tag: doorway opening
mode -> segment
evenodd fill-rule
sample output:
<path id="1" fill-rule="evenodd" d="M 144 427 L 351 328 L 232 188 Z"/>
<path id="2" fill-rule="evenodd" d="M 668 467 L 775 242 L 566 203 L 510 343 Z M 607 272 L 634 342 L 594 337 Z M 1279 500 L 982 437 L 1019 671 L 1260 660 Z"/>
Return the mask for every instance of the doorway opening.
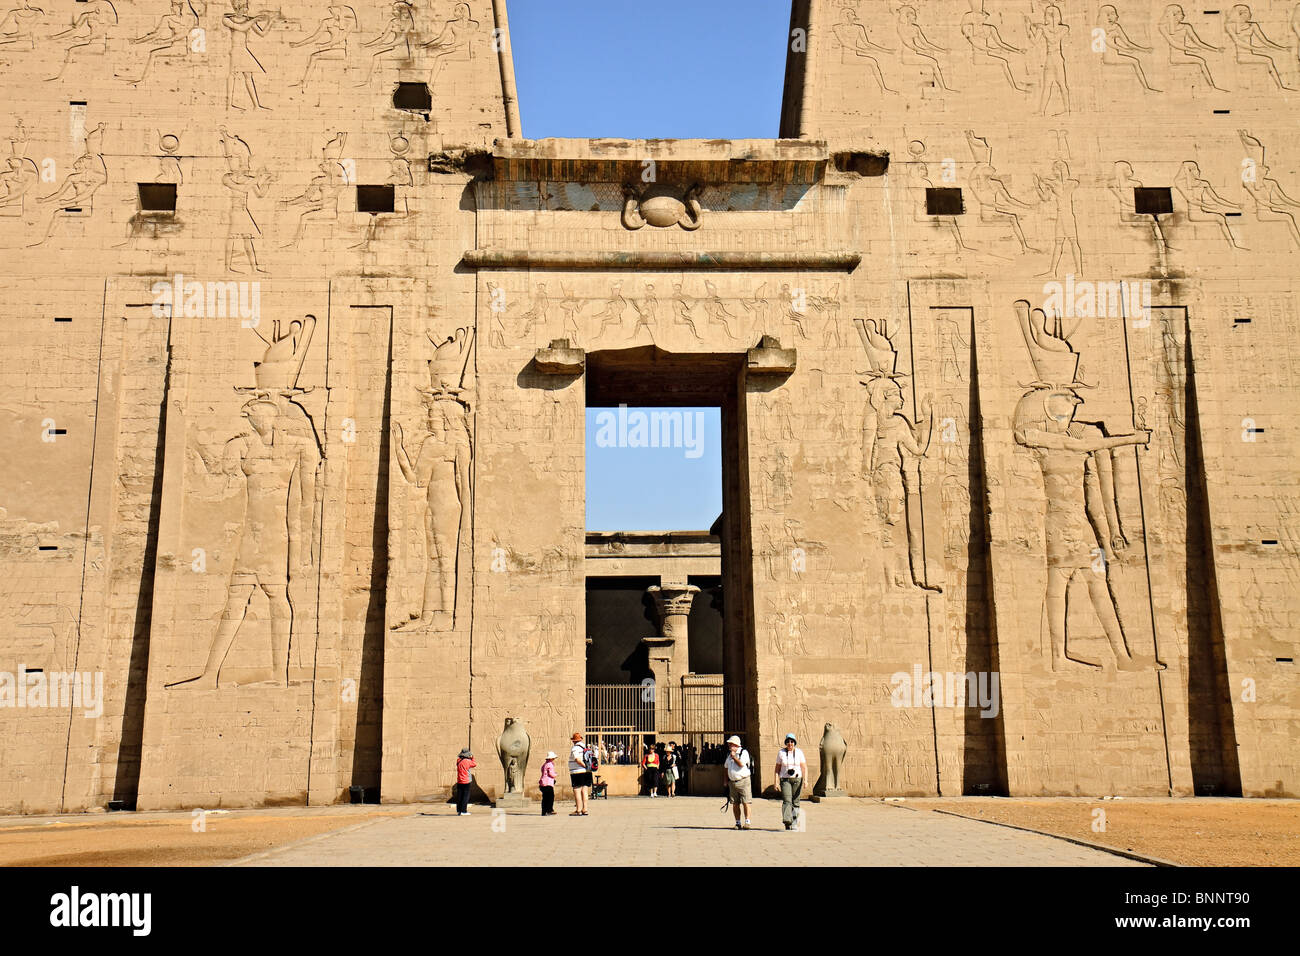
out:
<path id="1" fill-rule="evenodd" d="M 679 792 L 689 792 L 692 770 L 723 755 L 726 736 L 744 733 L 756 708 L 756 691 L 746 686 L 753 659 L 753 611 L 744 394 L 744 354 L 674 354 L 649 346 L 588 353 L 586 371 L 587 467 L 586 604 L 587 610 L 586 731 L 590 744 L 604 749 L 613 792 L 642 792 L 653 783 L 638 770 L 648 748 L 662 751 L 675 742 Z M 617 782 L 618 766 L 627 766 L 628 781 Z"/>

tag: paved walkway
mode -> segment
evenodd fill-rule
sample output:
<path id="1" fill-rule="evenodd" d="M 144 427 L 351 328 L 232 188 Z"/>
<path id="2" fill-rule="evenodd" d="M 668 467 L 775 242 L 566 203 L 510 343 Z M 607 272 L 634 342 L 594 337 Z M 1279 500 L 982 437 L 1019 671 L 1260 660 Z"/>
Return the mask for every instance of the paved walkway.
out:
<path id="1" fill-rule="evenodd" d="M 558 804 L 558 816 L 541 818 L 538 803 L 530 810 L 495 811 L 487 807 L 472 807 L 469 818 L 456 817 L 453 806 L 431 805 L 407 815 L 367 822 L 244 858 L 233 865 L 284 866 L 531 865 L 621 865 L 628 866 L 763 865 L 994 866 L 1138 866 L 1138 862 L 1059 839 L 876 800 L 848 799 L 805 805 L 805 830 L 786 832 L 781 824 L 779 801 L 758 800 L 750 832 L 735 831 L 730 812 L 723 816 L 718 798 L 628 798 L 595 801 L 587 818 L 569 817 L 572 804 Z"/>

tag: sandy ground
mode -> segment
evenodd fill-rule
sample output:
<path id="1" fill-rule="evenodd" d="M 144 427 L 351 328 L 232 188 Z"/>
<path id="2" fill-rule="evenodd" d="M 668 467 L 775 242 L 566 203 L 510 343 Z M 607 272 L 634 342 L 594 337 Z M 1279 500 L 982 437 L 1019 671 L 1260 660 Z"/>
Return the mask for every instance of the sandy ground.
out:
<path id="1" fill-rule="evenodd" d="M 384 816 L 411 813 L 408 807 L 369 806 L 209 812 L 199 821 L 190 812 L 150 813 L 79 814 L 35 819 L 0 818 L 0 866 L 205 866 L 218 865 L 275 847 Z"/>
<path id="2" fill-rule="evenodd" d="M 1122 849 L 1184 865 L 1300 866 L 1300 801 L 1205 799 L 1194 800 L 1050 798 L 1021 799 L 999 798 L 911 799 L 902 804 L 918 810 L 943 810 L 986 821 L 996 821 Z M 411 815 L 425 808 L 413 806 L 340 806 L 315 808 L 288 808 L 207 813 L 202 831 L 191 813 L 83 814 L 38 818 L 0 817 L 0 866 L 211 866 L 382 817 Z M 1105 831 L 1093 831 L 1094 809 L 1105 810 Z"/>
<path id="3" fill-rule="evenodd" d="M 974 818 L 1010 824 L 1125 850 L 1183 865 L 1196 866 L 1300 866 L 1300 800 L 1241 800 L 1206 798 L 1187 800 L 1133 798 L 1104 800 L 1083 798 L 972 798 L 968 799 L 909 799 L 904 804 L 915 808 L 942 809 Z M 1094 809 L 1104 810 L 1105 831 L 1094 832 Z"/>

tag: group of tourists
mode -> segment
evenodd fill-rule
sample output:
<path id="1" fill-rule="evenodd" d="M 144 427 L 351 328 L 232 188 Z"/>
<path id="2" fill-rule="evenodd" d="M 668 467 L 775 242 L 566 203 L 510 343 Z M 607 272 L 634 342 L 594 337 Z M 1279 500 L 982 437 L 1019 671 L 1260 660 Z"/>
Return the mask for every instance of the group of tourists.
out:
<path id="1" fill-rule="evenodd" d="M 800 797 L 807 772 L 806 759 L 794 734 L 787 734 L 775 764 L 775 785 L 782 795 L 782 820 L 786 830 L 795 829 L 800 813 Z M 723 764 L 727 774 L 727 796 L 734 815 L 736 829 L 751 830 L 752 793 L 750 780 L 754 769 L 752 759 L 737 735 L 726 740 L 727 754 Z M 583 733 L 576 732 L 572 735 L 568 761 L 568 770 L 575 803 L 571 816 L 589 816 L 588 803 L 594 783 L 594 775 L 600 764 L 600 751 L 584 742 Z M 656 795 L 662 773 L 667 795 L 673 797 L 676 781 L 680 779 L 680 758 L 674 741 L 662 749 L 647 746 L 641 762 L 652 797 Z M 458 815 L 469 816 L 468 805 L 473 770 L 477 765 L 468 747 L 458 754 L 455 795 Z M 554 751 L 548 751 L 543 761 L 538 785 L 542 796 L 542 816 L 557 815 L 554 806 L 554 790 L 557 779 L 556 762 L 559 758 Z"/>

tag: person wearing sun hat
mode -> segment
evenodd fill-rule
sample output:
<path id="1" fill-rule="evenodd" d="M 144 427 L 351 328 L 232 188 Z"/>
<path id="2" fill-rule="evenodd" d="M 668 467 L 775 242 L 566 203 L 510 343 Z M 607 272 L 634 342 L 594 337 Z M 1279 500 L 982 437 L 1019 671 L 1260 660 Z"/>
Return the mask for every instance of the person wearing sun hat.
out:
<path id="1" fill-rule="evenodd" d="M 784 740 L 784 747 L 778 751 L 775 770 L 776 776 L 776 785 L 782 796 L 782 818 L 786 830 L 792 829 L 800 814 L 799 799 L 803 782 L 807 774 L 806 756 L 797 745 L 797 739 L 793 733 L 788 733 Z"/>
<path id="2" fill-rule="evenodd" d="M 752 772 L 752 761 L 748 752 L 744 749 L 738 736 L 732 735 L 727 741 L 729 752 L 724 765 L 728 776 L 728 799 L 732 806 L 737 829 L 750 829 L 750 807 L 752 800 L 750 789 L 750 779 Z"/>
<path id="3" fill-rule="evenodd" d="M 557 779 L 555 765 L 557 754 L 553 751 L 548 751 L 541 768 L 541 776 L 539 782 L 539 786 L 542 796 L 541 814 L 544 816 L 549 815 L 555 815 L 554 806 L 554 787 Z"/>
<path id="4" fill-rule="evenodd" d="M 588 815 L 587 804 L 587 797 L 593 781 L 591 772 L 587 767 L 582 733 L 576 731 L 571 738 L 572 745 L 569 760 L 570 779 L 575 801 L 575 811 L 569 815 Z"/>

